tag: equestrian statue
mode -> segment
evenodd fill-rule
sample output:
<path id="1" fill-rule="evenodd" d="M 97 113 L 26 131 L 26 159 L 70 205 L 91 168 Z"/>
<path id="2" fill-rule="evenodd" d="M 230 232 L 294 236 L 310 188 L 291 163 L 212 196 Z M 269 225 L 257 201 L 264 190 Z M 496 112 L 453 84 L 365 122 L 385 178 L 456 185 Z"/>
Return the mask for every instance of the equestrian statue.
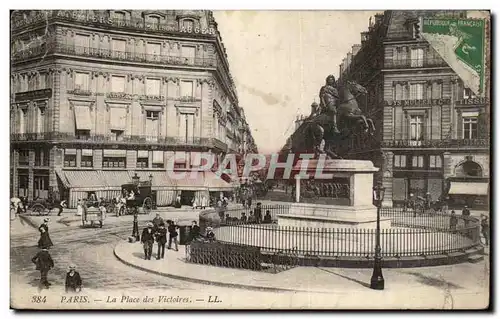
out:
<path id="1" fill-rule="evenodd" d="M 319 94 L 320 104 L 313 103 L 311 114 L 292 136 L 292 152 L 305 153 L 313 153 L 317 156 L 324 154 L 329 158 L 341 158 L 340 151 L 341 145 L 355 134 L 364 134 L 373 135 L 375 131 L 375 126 L 372 120 L 364 115 L 358 105 L 357 98 L 362 95 L 367 94 L 367 90 L 364 87 L 353 81 L 346 81 L 337 83 L 333 75 L 329 75 L 326 79 L 325 85 L 321 87 Z"/>

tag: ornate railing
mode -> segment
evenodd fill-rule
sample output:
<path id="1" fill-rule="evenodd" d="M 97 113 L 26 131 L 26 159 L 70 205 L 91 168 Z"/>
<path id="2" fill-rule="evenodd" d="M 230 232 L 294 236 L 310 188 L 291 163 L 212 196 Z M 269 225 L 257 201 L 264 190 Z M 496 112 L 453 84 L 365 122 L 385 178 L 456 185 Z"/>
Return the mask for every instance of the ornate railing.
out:
<path id="1" fill-rule="evenodd" d="M 12 52 L 12 60 L 18 62 L 30 58 L 34 58 L 49 54 L 57 54 L 70 55 L 82 57 L 89 57 L 116 60 L 122 61 L 169 65 L 211 67 L 216 67 L 216 59 L 209 57 L 202 57 L 170 56 L 150 54 L 134 52 L 120 51 L 98 48 L 93 48 L 73 45 L 53 44 L 50 44 Z"/>
<path id="2" fill-rule="evenodd" d="M 423 140 L 419 141 L 409 140 L 401 139 L 403 140 L 390 140 L 381 142 L 381 147 L 386 148 L 450 148 L 469 147 L 473 147 L 490 148 L 490 139 L 455 139 L 433 140 Z"/>
<path id="3" fill-rule="evenodd" d="M 183 137 L 148 136 L 146 135 L 125 135 L 118 137 L 115 135 L 76 135 L 67 133 L 55 132 L 49 132 L 45 133 L 17 133 L 11 134 L 11 141 L 39 141 L 46 140 L 66 142 L 85 143 L 105 143 L 116 144 L 141 143 L 152 144 L 175 145 L 211 146 L 211 138 L 205 138 L 195 137 L 187 139 Z"/>
<path id="4" fill-rule="evenodd" d="M 385 68 L 397 69 L 402 68 L 414 68 L 437 67 L 445 67 L 449 65 L 441 58 L 428 58 L 426 59 L 415 59 L 393 60 L 386 60 L 384 64 Z"/>
<path id="5" fill-rule="evenodd" d="M 257 247 L 264 253 L 276 253 L 282 251 L 295 251 L 296 255 L 306 256 L 329 257 L 352 257 L 373 258 L 375 249 L 375 229 L 286 227 L 279 227 L 276 223 L 277 215 L 288 213 L 287 205 L 275 207 L 263 207 L 262 216 L 268 209 L 271 214 L 271 220 L 265 221 L 248 220 L 249 211 L 243 209 L 226 211 L 220 226 L 215 229 L 216 239 L 221 242 Z M 426 256 L 446 254 L 467 250 L 480 244 L 480 227 L 479 222 L 475 217 L 455 216 L 456 223 L 453 223 L 450 214 L 426 211 L 425 213 L 411 210 L 388 208 L 381 208 L 381 217 L 391 218 L 392 228 L 381 230 L 381 236 L 382 256 L 387 257 L 420 256 Z M 242 219 L 241 214 L 245 213 L 246 219 Z"/>

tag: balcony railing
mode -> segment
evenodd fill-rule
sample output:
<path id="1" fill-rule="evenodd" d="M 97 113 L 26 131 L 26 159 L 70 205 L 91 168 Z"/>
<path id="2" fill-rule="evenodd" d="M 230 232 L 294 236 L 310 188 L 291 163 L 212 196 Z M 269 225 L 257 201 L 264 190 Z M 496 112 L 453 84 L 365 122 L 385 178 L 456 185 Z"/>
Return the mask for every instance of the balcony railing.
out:
<path id="1" fill-rule="evenodd" d="M 393 69 L 410 68 L 415 68 L 438 67 L 445 67 L 449 65 L 441 58 L 428 58 L 426 59 L 415 59 L 393 60 L 389 60 L 385 61 L 385 68 Z"/>
<path id="2" fill-rule="evenodd" d="M 210 138 L 190 137 L 192 138 L 178 137 L 152 136 L 142 135 L 124 135 L 120 136 L 114 135 L 100 135 L 96 134 L 88 135 L 76 135 L 67 133 L 55 132 L 47 132 L 45 133 L 17 133 L 11 134 L 11 141 L 48 141 L 67 142 L 95 144 L 103 143 L 118 144 L 136 144 L 134 143 L 161 145 L 180 146 L 178 145 L 191 146 L 196 146 L 215 147 L 222 150 L 226 150 L 227 146 L 225 143 L 215 138 Z"/>
<path id="3" fill-rule="evenodd" d="M 444 140 L 423 140 L 419 141 L 409 140 L 398 140 L 382 141 L 381 147 L 386 148 L 452 148 L 473 147 L 490 148 L 490 139 L 446 139 Z"/>
<path id="4" fill-rule="evenodd" d="M 194 57 L 196 58 L 185 56 L 170 56 L 131 52 L 117 51 L 99 48 L 94 48 L 72 45 L 54 44 L 50 44 L 18 51 L 12 51 L 12 57 L 13 61 L 20 61 L 31 58 L 34 58 L 48 54 L 57 54 L 70 55 L 84 57 L 90 57 L 123 61 L 166 65 L 192 66 L 211 67 L 216 67 L 216 59 L 208 57 Z"/>

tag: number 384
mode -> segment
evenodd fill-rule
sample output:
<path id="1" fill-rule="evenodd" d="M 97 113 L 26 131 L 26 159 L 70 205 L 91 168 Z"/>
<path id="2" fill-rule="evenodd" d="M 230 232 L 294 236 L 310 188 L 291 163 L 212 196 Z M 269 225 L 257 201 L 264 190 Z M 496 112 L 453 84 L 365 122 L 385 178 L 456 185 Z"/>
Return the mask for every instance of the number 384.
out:
<path id="1" fill-rule="evenodd" d="M 32 300 L 31 298 L 32 303 L 45 303 L 46 301 L 46 296 L 32 296 Z"/>

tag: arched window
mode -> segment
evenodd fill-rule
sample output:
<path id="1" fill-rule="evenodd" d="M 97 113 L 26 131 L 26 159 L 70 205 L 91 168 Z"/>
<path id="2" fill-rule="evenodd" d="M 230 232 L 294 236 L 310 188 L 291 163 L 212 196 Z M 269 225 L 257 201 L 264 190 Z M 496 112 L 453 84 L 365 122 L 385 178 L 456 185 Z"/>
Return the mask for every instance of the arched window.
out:
<path id="1" fill-rule="evenodd" d="M 482 170 L 480 165 L 473 161 L 467 161 L 457 166 L 455 170 L 455 175 L 458 177 L 482 177 Z"/>

